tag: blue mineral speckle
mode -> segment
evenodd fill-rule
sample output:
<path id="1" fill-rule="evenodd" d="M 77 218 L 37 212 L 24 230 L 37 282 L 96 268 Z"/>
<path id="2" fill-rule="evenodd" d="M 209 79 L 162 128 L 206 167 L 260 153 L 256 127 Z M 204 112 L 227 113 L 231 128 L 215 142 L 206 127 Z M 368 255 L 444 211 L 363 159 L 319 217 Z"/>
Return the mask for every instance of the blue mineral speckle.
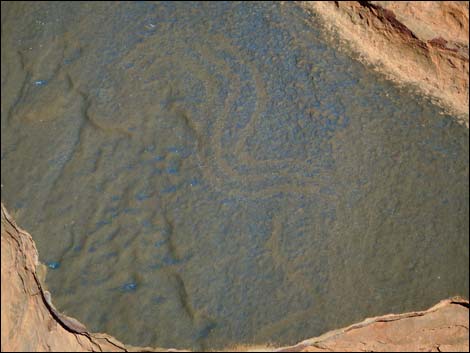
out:
<path id="1" fill-rule="evenodd" d="M 167 168 L 166 171 L 169 174 L 174 175 L 178 174 L 178 169 L 173 167 L 169 167 L 171 168 Z"/>
<path id="2" fill-rule="evenodd" d="M 106 225 L 111 224 L 111 221 L 109 220 L 102 220 L 96 223 L 96 228 L 98 229 Z"/>
<path id="3" fill-rule="evenodd" d="M 34 85 L 37 86 L 45 86 L 47 84 L 47 80 L 36 80 L 35 82 L 34 80 Z"/>
<path id="4" fill-rule="evenodd" d="M 134 291 L 135 291 L 137 287 L 137 284 L 133 282 L 129 282 L 129 283 L 124 284 L 122 288 L 125 291 L 129 291 L 127 292 Z"/>
<path id="5" fill-rule="evenodd" d="M 50 262 L 46 262 L 46 265 L 51 269 L 58 269 L 60 267 L 60 263 L 56 261 L 48 261 Z"/>

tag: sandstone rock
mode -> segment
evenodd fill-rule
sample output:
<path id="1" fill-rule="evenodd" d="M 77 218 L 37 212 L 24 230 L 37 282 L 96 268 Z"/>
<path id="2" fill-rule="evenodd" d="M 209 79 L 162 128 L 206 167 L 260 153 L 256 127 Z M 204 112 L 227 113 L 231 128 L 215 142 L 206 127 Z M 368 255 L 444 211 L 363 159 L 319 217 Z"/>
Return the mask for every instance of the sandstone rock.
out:
<path id="1" fill-rule="evenodd" d="M 458 114 L 462 122 L 468 126 L 469 61 L 468 46 L 469 2 L 453 2 L 381 1 L 365 2 L 345 1 L 341 2 L 305 2 L 304 6 L 314 10 L 324 18 L 329 26 L 333 28 L 369 61 L 394 80 L 417 85 L 422 91 L 435 97 Z M 83 324 L 57 311 L 49 294 L 42 286 L 37 249 L 31 236 L 17 225 L 2 204 L 1 217 L 1 351 L 164 351 L 159 348 L 132 347 L 124 344 L 109 335 L 89 332 Z M 469 302 L 459 297 L 442 301 L 426 311 L 376 317 L 302 342 L 291 347 L 276 348 L 270 347 L 240 347 L 240 351 L 382 351 L 469 351 Z"/>
<path id="2" fill-rule="evenodd" d="M 39 266 L 37 249 L 31 236 L 17 225 L 2 204 L 1 211 L 1 351 L 165 351 L 161 348 L 135 347 L 125 345 L 109 335 L 88 332 L 83 324 L 58 312 L 54 307 L 49 294 L 43 287 L 37 273 Z M 469 302 L 463 299 L 456 298 L 443 301 L 426 311 L 376 317 L 348 327 L 327 333 L 319 337 L 304 341 L 295 346 L 276 349 L 272 347 L 241 347 L 238 351 L 276 351 L 280 352 L 301 351 L 353 351 L 366 350 L 370 351 L 427 350 L 449 350 L 456 351 L 469 350 Z"/>
<path id="3" fill-rule="evenodd" d="M 468 2 L 396 1 L 322 1 L 318 2 L 303 2 L 304 7 L 311 9 L 323 18 L 327 27 L 338 33 L 342 39 L 348 42 L 352 49 L 361 54 L 364 60 L 375 65 L 377 69 L 395 81 L 415 85 L 423 92 L 437 99 L 443 105 L 449 108 L 459 121 L 468 127 L 469 118 L 469 49 L 468 35 L 469 7 Z"/>
<path id="4" fill-rule="evenodd" d="M 47 303 L 47 297 L 36 274 L 36 269 L 39 264 L 36 246 L 30 235 L 17 226 L 2 204 L 1 217 L 1 351 L 98 351 L 102 350 L 111 351 L 125 351 L 125 346 L 113 338 L 106 335 L 100 335 L 90 334 L 85 331 L 80 333 L 61 319 Z"/>
<path id="5" fill-rule="evenodd" d="M 278 350 L 283 352 L 292 351 L 342 351 L 346 352 L 351 351 L 440 351 L 447 349 L 454 351 L 468 351 L 469 347 L 468 329 L 469 317 L 468 301 L 461 299 L 456 298 L 442 301 L 426 311 L 384 316 L 368 319 L 343 329 L 332 331 L 317 338 L 305 341 L 295 346 Z"/>
<path id="6" fill-rule="evenodd" d="M 468 48 L 469 42 L 469 2 L 447 1 L 371 1 L 372 4 L 378 5 L 385 9 L 392 11 L 396 16 L 397 20 L 404 24 L 408 28 L 419 38 L 423 41 L 428 41 L 440 37 L 449 42 L 460 43 Z"/>

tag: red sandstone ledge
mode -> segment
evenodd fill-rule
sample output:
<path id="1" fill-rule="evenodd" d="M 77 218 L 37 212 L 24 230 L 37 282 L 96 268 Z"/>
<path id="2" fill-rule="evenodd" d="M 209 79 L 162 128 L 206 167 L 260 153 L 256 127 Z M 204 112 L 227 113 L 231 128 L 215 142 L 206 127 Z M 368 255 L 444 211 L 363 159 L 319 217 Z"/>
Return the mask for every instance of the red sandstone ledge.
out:
<path id="1" fill-rule="evenodd" d="M 357 53 L 363 61 L 373 64 L 375 69 L 396 82 L 413 86 L 423 93 L 431 97 L 455 116 L 458 122 L 468 127 L 469 123 L 469 3 L 464 1 L 305 1 L 301 4 L 322 18 L 326 28 L 337 33 L 344 43 Z"/>

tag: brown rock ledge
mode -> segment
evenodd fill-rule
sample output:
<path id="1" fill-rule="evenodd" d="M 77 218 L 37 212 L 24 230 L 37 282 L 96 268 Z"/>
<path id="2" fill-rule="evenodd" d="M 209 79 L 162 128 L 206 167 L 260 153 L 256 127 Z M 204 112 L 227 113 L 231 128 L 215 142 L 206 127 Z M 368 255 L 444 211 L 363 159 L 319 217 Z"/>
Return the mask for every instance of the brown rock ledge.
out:
<path id="1" fill-rule="evenodd" d="M 1 351 L 157 351 L 176 351 L 157 348 L 127 346 L 108 334 L 88 332 L 85 326 L 76 320 L 62 314 L 55 309 L 48 293 L 41 285 L 37 271 L 39 265 L 37 249 L 31 235 L 18 226 L 2 204 L 1 209 Z M 387 315 L 368 319 L 345 328 L 329 332 L 316 338 L 306 340 L 294 346 L 278 348 L 266 346 L 243 346 L 234 348 L 239 351 L 267 351 L 282 352 L 305 351 L 469 351 L 469 301 L 461 298 L 452 298 L 440 302 L 426 311 Z"/>
<path id="2" fill-rule="evenodd" d="M 422 92 L 434 98 L 456 116 L 458 121 L 464 125 L 469 126 L 469 3 L 461 1 L 316 1 L 310 2 L 306 1 L 301 4 L 316 13 L 323 19 L 326 27 L 339 34 L 340 38 L 349 44 L 352 50 L 360 54 L 363 60 L 374 65 L 376 69 L 394 81 L 414 85 Z"/>

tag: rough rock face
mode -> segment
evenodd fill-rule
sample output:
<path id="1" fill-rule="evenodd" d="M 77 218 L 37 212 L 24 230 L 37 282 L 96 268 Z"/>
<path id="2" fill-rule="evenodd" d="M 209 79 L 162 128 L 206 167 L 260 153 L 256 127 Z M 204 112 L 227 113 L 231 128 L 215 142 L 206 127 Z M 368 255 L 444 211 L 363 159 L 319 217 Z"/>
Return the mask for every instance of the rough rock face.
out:
<path id="1" fill-rule="evenodd" d="M 1 351 L 97 351 L 101 350 L 112 351 L 124 351 L 124 345 L 106 335 L 89 334 L 78 321 L 65 317 L 60 317 L 47 302 L 51 303 L 47 293 L 42 288 L 36 272 L 38 265 L 38 255 L 35 244 L 30 235 L 17 226 L 2 204 L 1 215 L 1 331 Z M 85 331 L 80 333 L 73 331 Z"/>
<path id="2" fill-rule="evenodd" d="M 448 42 L 447 46 L 462 44 L 467 47 L 469 43 L 469 6 L 468 2 L 438 1 L 372 1 L 371 3 L 378 5 L 385 9 L 392 11 L 396 15 L 396 19 L 406 26 L 419 38 L 423 41 L 429 41 L 435 38 L 441 37 Z"/>
<path id="3" fill-rule="evenodd" d="M 360 323 L 352 325 L 346 328 L 329 332 L 317 338 L 305 341 L 295 346 L 291 347 L 291 351 L 361 351 L 469 351 L 468 330 L 468 301 L 456 299 L 442 301 L 433 307 L 423 312 L 416 312 L 394 315 L 389 315 L 368 319 Z M 290 349 L 283 349 L 284 353 Z"/>
<path id="4" fill-rule="evenodd" d="M 107 334 L 90 333 L 83 324 L 58 312 L 54 307 L 49 294 L 40 283 L 38 253 L 32 237 L 18 226 L 2 204 L 1 211 L 1 351 L 163 351 L 158 348 L 148 348 L 127 346 Z M 370 350 L 385 351 L 412 350 L 443 351 L 469 351 L 469 302 L 462 299 L 454 298 L 443 301 L 426 311 L 394 315 L 387 315 L 366 320 L 343 329 L 333 331 L 290 347 L 276 348 L 270 347 L 246 347 L 238 350 L 255 351 L 276 351 L 280 352 L 299 351 L 321 351 L 325 350 L 346 351 Z"/>
<path id="5" fill-rule="evenodd" d="M 351 2 L 323 2 L 305 3 L 306 7 L 312 8 L 321 15 L 370 62 L 380 65 L 382 70 L 395 80 L 418 85 L 424 92 L 433 95 L 460 114 L 462 121 L 468 126 L 469 57 L 468 52 L 469 2 L 393 2 L 387 1 Z M 40 281 L 38 255 L 32 236 L 17 226 L 2 204 L 1 218 L 1 351 L 163 351 L 157 348 L 131 347 L 106 334 L 90 333 L 83 324 L 58 312 L 54 307 L 50 295 L 43 287 Z M 376 317 L 302 342 L 292 347 L 275 348 L 271 347 L 246 347 L 240 350 L 277 351 L 281 352 L 302 351 L 469 351 L 469 302 L 462 299 L 454 298 L 442 301 L 426 311 Z"/>
<path id="6" fill-rule="evenodd" d="M 306 8 L 310 8 L 323 17 L 327 26 L 337 32 L 341 38 L 349 42 L 352 48 L 361 54 L 364 60 L 373 64 L 390 78 L 396 81 L 415 85 L 426 94 L 436 98 L 442 104 L 450 108 L 460 121 L 468 127 L 469 93 L 469 2 L 397 1 L 322 1 L 303 3 Z"/>

